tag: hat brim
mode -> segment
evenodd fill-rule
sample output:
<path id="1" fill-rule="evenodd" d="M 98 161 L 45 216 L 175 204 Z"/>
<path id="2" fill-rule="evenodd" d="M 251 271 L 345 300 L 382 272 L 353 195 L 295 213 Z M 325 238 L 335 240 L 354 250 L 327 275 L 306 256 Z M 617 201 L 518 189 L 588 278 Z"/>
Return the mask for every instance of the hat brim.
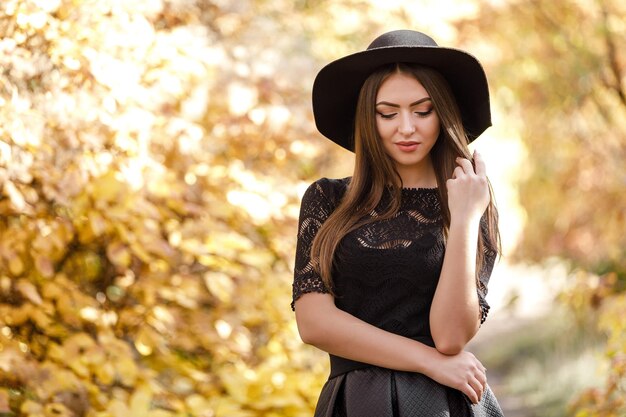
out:
<path id="1" fill-rule="evenodd" d="M 313 112 L 316 125 L 321 134 L 352 152 L 354 148 L 352 141 L 355 111 L 359 93 L 364 82 L 375 69 L 383 65 L 401 62 L 420 64 L 437 70 L 448 81 L 461 112 L 462 120 L 470 142 L 484 132 L 491 124 L 491 118 L 488 86 L 485 73 L 479 61 L 471 55 L 458 49 L 435 46 L 391 46 L 366 50 L 339 59 L 330 63 L 320 70 L 313 84 L 312 95 Z"/>

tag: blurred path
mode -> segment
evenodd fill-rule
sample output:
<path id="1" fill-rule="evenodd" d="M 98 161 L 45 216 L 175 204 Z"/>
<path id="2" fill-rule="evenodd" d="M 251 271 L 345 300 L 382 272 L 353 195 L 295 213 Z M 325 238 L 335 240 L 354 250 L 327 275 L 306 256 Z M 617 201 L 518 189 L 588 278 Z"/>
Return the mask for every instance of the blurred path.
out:
<path id="1" fill-rule="evenodd" d="M 497 344 L 499 340 L 518 329 L 524 327 L 528 321 L 520 317 L 511 316 L 507 317 L 489 319 L 483 326 L 476 337 L 469 345 L 469 349 L 480 359 L 483 351 L 492 348 L 493 344 Z M 505 381 L 506 375 L 504 371 L 487 365 L 487 371 L 488 383 L 496 396 L 503 410 L 505 417 L 538 417 L 527 408 L 522 397 L 511 395 L 507 390 Z"/>
<path id="2" fill-rule="evenodd" d="M 496 265 L 489 286 L 488 302 L 492 306 L 488 318 L 468 347 L 480 360 L 482 352 L 493 348 L 498 342 L 526 326 L 530 323 L 548 314 L 553 307 L 555 295 L 562 289 L 567 277 L 567 269 L 563 264 L 555 261 L 542 266 L 509 265 L 503 262 Z M 501 369 L 495 369 L 488 367 L 487 373 L 489 384 L 498 399 L 506 417 L 538 417 L 525 406 L 523 397 L 509 395 L 505 382 L 505 371 Z"/>

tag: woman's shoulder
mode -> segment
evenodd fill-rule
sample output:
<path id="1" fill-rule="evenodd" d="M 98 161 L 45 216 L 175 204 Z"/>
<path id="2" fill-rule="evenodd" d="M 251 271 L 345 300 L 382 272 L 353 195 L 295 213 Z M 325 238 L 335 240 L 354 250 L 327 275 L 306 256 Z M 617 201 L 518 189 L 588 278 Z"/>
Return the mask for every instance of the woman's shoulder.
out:
<path id="1" fill-rule="evenodd" d="M 305 195 L 314 196 L 324 198 L 336 204 L 342 198 L 346 191 L 352 177 L 338 178 L 331 178 L 323 177 L 314 181 L 308 188 Z"/>
<path id="2" fill-rule="evenodd" d="M 322 177 L 313 182 L 312 185 L 316 185 L 324 189 L 343 190 L 345 191 L 352 177 L 338 178 L 334 178 Z"/>

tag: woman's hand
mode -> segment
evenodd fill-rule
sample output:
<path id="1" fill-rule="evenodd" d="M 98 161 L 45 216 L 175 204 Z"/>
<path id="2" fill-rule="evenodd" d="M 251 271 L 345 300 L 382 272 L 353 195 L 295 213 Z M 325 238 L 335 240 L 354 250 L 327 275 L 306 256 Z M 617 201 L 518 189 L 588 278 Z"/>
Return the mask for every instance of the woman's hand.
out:
<path id="1" fill-rule="evenodd" d="M 490 193 L 486 173 L 485 163 L 481 155 L 475 151 L 474 154 L 475 170 L 470 161 L 467 159 L 458 157 L 456 161 L 458 165 L 454 171 L 451 179 L 448 179 L 446 183 L 448 192 L 448 204 L 452 221 L 465 220 L 480 220 L 490 201 Z"/>
<path id="2" fill-rule="evenodd" d="M 487 385 L 486 369 L 478 359 L 471 353 L 463 350 L 461 353 L 451 356 L 440 354 L 433 363 L 432 369 L 426 375 L 443 385 L 456 389 L 462 392 L 475 404 L 479 402 Z"/>

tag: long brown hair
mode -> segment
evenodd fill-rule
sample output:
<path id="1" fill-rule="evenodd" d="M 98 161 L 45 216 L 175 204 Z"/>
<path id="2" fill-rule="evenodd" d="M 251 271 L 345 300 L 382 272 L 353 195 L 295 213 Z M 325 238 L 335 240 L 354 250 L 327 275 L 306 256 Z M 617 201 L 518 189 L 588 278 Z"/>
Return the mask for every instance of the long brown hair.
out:
<path id="1" fill-rule="evenodd" d="M 398 63 L 382 67 L 371 74 L 364 83 L 360 91 L 355 115 L 354 128 L 355 162 L 354 172 L 346 193 L 341 202 L 320 228 L 312 244 L 311 257 L 327 288 L 332 292 L 332 271 L 334 255 L 340 241 L 350 232 L 368 223 L 393 217 L 400 209 L 402 181 L 390 156 L 386 153 L 377 129 L 375 104 L 378 91 L 383 82 L 393 73 L 403 73 L 414 76 L 428 92 L 441 125 L 440 134 L 430 153 L 437 181 L 441 207 L 444 235 L 448 233 L 450 222 L 446 181 L 451 177 L 457 165 L 455 161 L 458 156 L 472 160 L 468 145 L 467 134 L 463 126 L 460 111 L 447 81 L 436 70 L 413 64 Z M 485 214 L 488 233 L 486 242 L 481 232 L 478 240 L 477 275 L 485 261 L 484 255 L 487 250 L 500 252 L 500 239 L 498 227 L 498 215 L 490 185 L 491 199 Z M 385 189 L 390 189 L 392 194 L 391 203 L 374 218 L 366 216 L 379 205 Z"/>

